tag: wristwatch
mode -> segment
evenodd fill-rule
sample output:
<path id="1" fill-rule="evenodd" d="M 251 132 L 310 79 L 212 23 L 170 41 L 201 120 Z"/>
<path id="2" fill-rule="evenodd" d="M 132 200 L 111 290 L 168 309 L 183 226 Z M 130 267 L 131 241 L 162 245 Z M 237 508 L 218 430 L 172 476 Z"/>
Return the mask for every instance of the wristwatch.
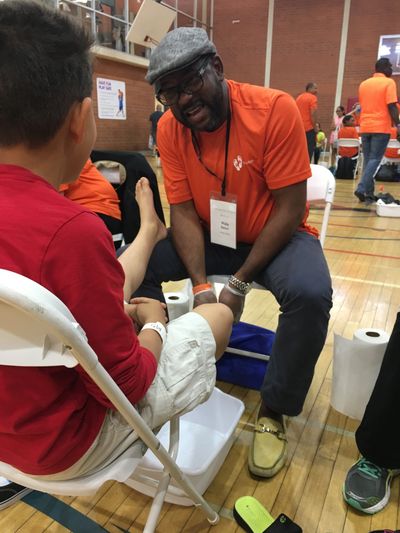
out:
<path id="1" fill-rule="evenodd" d="M 146 329 L 150 329 L 156 331 L 159 335 L 162 341 L 162 345 L 164 346 L 166 341 L 167 336 L 167 332 L 165 326 L 160 322 L 151 322 L 144 324 L 141 330 L 142 331 Z"/>
<path id="2" fill-rule="evenodd" d="M 228 283 L 237 290 L 244 295 L 247 295 L 251 289 L 251 283 L 249 283 L 242 281 L 235 277 L 235 276 L 231 275 L 229 278 Z"/>

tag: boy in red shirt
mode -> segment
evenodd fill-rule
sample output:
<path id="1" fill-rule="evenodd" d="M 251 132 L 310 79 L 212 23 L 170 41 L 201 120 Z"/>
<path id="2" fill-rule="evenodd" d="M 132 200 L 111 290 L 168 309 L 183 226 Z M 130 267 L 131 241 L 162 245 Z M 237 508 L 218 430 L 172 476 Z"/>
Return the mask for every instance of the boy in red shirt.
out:
<path id="1" fill-rule="evenodd" d="M 140 180 L 135 193 L 141 210 L 141 229 L 135 241 L 117 261 L 110 234 L 101 220 L 92 212 L 60 195 L 59 187 L 76 179 L 91 151 L 97 135 L 91 99 L 92 75 L 89 51 L 91 42 L 84 29 L 70 17 L 32 1 L 8 0 L 0 3 L 0 75 L 9 82 L 0 86 L 0 268 L 17 272 L 43 285 L 65 303 L 84 330 L 101 363 L 152 428 L 206 400 L 215 384 L 215 357 L 222 354 L 229 338 L 233 317 L 229 308 L 223 304 L 202 306 L 166 325 L 165 308 L 159 301 L 148 298 L 137 299 L 123 305 L 141 281 L 154 244 L 167 233 L 156 217 L 147 180 Z M 116 456 L 136 457 L 141 455 L 141 443 L 114 407 L 79 366 L 69 369 L 62 367 L 38 368 L 0 366 L 0 460 L 33 477 L 62 480 L 92 474 L 112 463 Z M 168 391 L 165 406 L 157 405 L 161 386 Z M 181 395 L 177 403 L 174 394 Z"/>

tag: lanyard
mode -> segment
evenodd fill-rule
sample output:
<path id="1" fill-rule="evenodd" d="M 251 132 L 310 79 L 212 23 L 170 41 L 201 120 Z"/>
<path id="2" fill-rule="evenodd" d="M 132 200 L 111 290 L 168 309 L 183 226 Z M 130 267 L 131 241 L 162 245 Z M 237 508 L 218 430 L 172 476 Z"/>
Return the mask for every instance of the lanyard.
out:
<path id="1" fill-rule="evenodd" d="M 221 195 L 224 196 L 226 195 L 226 180 L 227 164 L 229 145 L 230 136 L 231 118 L 231 112 L 229 104 L 228 105 L 226 124 L 225 150 L 224 173 L 222 181 L 221 190 Z M 198 140 L 193 130 L 191 130 L 192 142 L 197 156 L 199 161 L 206 171 L 218 179 L 221 179 L 218 175 L 207 167 L 204 163 L 201 156 L 201 152 Z"/>

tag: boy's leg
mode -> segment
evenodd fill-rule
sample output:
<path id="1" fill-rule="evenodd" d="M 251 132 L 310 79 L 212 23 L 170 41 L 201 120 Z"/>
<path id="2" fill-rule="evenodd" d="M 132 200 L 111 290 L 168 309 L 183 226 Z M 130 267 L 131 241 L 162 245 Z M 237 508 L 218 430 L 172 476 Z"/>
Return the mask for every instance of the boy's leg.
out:
<path id="1" fill-rule="evenodd" d="M 150 427 L 158 427 L 174 416 L 179 416 L 191 410 L 208 399 L 214 387 L 216 378 L 216 355 L 221 356 L 228 341 L 233 319 L 231 311 L 224 304 L 205 304 L 194 311 L 187 313 L 172 321 L 167 325 L 167 339 L 159 360 L 156 377 L 144 397 L 138 405 L 141 415 Z"/>
<path id="2" fill-rule="evenodd" d="M 193 312 L 198 314 L 207 320 L 212 332 L 216 344 L 215 357 L 218 360 L 223 354 L 228 344 L 232 330 L 233 318 L 233 313 L 225 304 L 204 304 L 195 308 Z"/>
<path id="3" fill-rule="evenodd" d="M 139 205 L 141 221 L 140 230 L 133 242 L 125 250 L 118 258 L 125 272 L 124 297 L 128 302 L 132 294 L 139 286 L 145 275 L 150 257 L 157 242 L 165 238 L 167 234 L 167 230 L 158 217 L 154 207 L 153 196 L 148 180 L 142 177 L 136 184 L 136 199 Z"/>

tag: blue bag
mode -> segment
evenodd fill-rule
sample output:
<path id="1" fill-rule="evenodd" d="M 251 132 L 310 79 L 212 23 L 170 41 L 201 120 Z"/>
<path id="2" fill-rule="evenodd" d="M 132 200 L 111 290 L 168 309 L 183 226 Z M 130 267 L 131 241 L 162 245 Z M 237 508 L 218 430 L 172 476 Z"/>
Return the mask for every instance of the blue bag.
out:
<path id="1" fill-rule="evenodd" d="M 220 360 L 216 363 L 217 373 L 217 379 L 223 381 L 245 387 L 259 390 L 263 382 L 267 367 L 275 335 L 273 331 L 251 324 L 240 322 L 233 326 L 232 333 L 229 344 Z"/>

